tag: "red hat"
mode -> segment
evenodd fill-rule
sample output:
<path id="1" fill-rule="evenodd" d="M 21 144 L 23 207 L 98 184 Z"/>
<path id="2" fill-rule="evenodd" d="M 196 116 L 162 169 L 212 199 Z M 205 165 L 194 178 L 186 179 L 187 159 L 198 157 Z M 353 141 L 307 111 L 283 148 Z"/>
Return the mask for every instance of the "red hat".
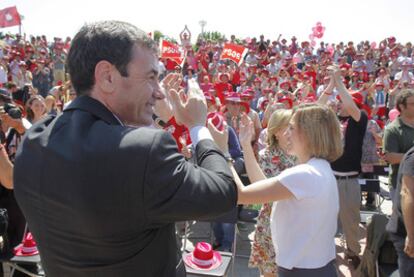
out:
<path id="1" fill-rule="evenodd" d="M 211 120 L 213 124 L 219 131 L 223 131 L 224 127 L 224 118 L 222 114 L 218 112 L 212 112 L 207 115 L 207 120 L 211 119 Z"/>
<path id="2" fill-rule="evenodd" d="M 352 92 L 350 93 L 353 100 L 358 106 L 362 106 L 363 102 L 363 95 L 359 92 L 355 91 L 357 92 Z"/>
<path id="3" fill-rule="evenodd" d="M 304 48 L 309 45 L 309 42 L 308 41 L 304 41 L 302 42 L 301 43 L 301 47 Z"/>
<path id="4" fill-rule="evenodd" d="M 262 100 L 261 106 L 261 110 L 265 110 L 267 105 L 268 105 L 269 101 L 270 100 L 264 100 L 263 102 Z"/>
<path id="5" fill-rule="evenodd" d="M 22 243 L 18 245 L 18 246 L 14 248 L 14 254 L 17 256 L 30 256 L 37 255 L 39 254 L 36 243 L 31 233 L 29 231 L 24 238 Z"/>
<path id="6" fill-rule="evenodd" d="M 261 83 L 261 80 L 259 78 L 255 78 L 254 81 L 254 83 L 258 83 L 256 82 Z"/>
<path id="7" fill-rule="evenodd" d="M 279 86 L 280 87 L 282 87 L 284 85 L 288 85 L 290 88 L 290 82 L 286 80 L 286 81 L 281 82 Z"/>
<path id="8" fill-rule="evenodd" d="M 240 94 L 241 99 L 242 98 L 248 98 L 249 100 L 253 99 L 253 97 L 254 91 L 252 89 L 248 89 L 244 91 Z"/>
<path id="9" fill-rule="evenodd" d="M 276 76 L 273 76 L 268 79 L 270 83 L 271 80 L 275 80 L 277 83 L 278 79 Z"/>
<path id="10" fill-rule="evenodd" d="M 206 100 L 210 101 L 214 104 L 216 104 L 216 101 L 214 96 L 209 92 L 204 92 L 204 97 L 205 95 Z"/>
<path id="11" fill-rule="evenodd" d="M 264 68 L 261 72 L 262 74 L 269 75 L 269 71 L 265 69 Z"/>
<path id="12" fill-rule="evenodd" d="M 384 106 L 380 107 L 379 107 L 376 114 L 380 117 L 380 118 L 385 116 L 386 114 L 386 107 Z"/>
<path id="13" fill-rule="evenodd" d="M 292 108 L 293 107 L 293 103 L 292 99 L 291 99 L 287 97 L 283 97 L 279 99 L 278 102 L 281 103 L 287 102 L 289 106 L 289 108 Z"/>
<path id="14" fill-rule="evenodd" d="M 273 91 L 273 90 L 269 88 L 266 88 L 262 90 L 264 94 L 265 93 L 272 93 Z"/>
<path id="15" fill-rule="evenodd" d="M 216 268 L 222 264 L 222 258 L 219 252 L 213 251 L 212 247 L 209 243 L 205 242 L 198 242 L 196 246 L 192 253 L 184 254 L 183 258 L 186 265 L 194 269 L 205 270 L 211 270 Z"/>
<path id="16" fill-rule="evenodd" d="M 239 103 L 242 105 L 240 106 L 244 107 L 246 113 L 247 115 L 250 111 L 250 106 L 249 102 L 243 101 Z"/>
<path id="17" fill-rule="evenodd" d="M 234 92 L 228 92 L 225 97 L 225 100 L 231 102 L 241 102 L 240 95 L 238 93 Z"/>

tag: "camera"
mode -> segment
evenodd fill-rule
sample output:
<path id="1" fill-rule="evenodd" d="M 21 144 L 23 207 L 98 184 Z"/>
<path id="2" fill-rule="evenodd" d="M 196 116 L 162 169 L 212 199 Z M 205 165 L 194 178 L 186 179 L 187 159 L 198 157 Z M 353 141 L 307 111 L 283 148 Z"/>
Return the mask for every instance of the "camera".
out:
<path id="1" fill-rule="evenodd" d="M 21 119 L 22 117 L 22 113 L 20 109 L 15 105 L 11 103 L 6 103 L 2 106 L 0 106 L 0 112 L 4 111 L 6 113 L 12 118 L 15 119 Z"/>

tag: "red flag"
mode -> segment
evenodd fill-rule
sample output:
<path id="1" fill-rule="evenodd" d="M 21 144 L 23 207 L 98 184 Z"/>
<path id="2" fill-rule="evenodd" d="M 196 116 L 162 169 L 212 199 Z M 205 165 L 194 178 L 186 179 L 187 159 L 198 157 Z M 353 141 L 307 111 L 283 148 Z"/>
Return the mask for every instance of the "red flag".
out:
<path id="1" fill-rule="evenodd" d="M 0 10 L 0 28 L 9 27 L 19 25 L 21 24 L 21 19 L 16 7 L 14 5 L 13 7 L 9 7 L 2 10 Z"/>
<path id="2" fill-rule="evenodd" d="M 185 57 L 183 49 L 178 45 L 171 42 L 165 40 L 161 40 L 160 44 L 161 54 L 161 58 L 171 59 L 172 60 L 181 66 L 183 66 L 184 61 L 184 57 Z"/>
<path id="3" fill-rule="evenodd" d="M 233 61 L 237 64 L 240 65 L 242 62 L 245 55 L 248 49 L 240 45 L 226 43 L 222 52 L 220 59 L 229 59 Z"/>

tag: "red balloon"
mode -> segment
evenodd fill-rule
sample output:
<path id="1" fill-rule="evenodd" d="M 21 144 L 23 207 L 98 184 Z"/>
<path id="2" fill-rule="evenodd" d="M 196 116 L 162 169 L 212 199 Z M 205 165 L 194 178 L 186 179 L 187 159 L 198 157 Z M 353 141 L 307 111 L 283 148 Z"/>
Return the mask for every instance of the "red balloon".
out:
<path id="1" fill-rule="evenodd" d="M 320 39 L 321 38 L 323 37 L 323 33 L 317 32 L 319 33 L 314 34 L 316 38 Z"/>
<path id="2" fill-rule="evenodd" d="M 323 27 L 320 25 L 319 24 L 316 28 L 316 29 L 318 32 L 322 32 L 323 31 Z"/>
<path id="3" fill-rule="evenodd" d="M 372 49 L 375 49 L 377 45 L 375 41 L 371 42 L 371 45 L 370 45 Z"/>
<path id="4" fill-rule="evenodd" d="M 314 40 L 314 36 L 315 35 L 311 34 L 310 33 L 309 38 L 311 41 Z"/>
<path id="5" fill-rule="evenodd" d="M 323 24 L 321 22 L 317 22 L 316 25 L 317 26 L 321 26 Z"/>
<path id="6" fill-rule="evenodd" d="M 314 47 L 316 46 L 316 41 L 312 40 L 311 42 L 311 46 Z"/>
<path id="7" fill-rule="evenodd" d="M 313 27 L 312 29 L 313 33 L 318 30 L 315 28 L 317 27 Z"/>

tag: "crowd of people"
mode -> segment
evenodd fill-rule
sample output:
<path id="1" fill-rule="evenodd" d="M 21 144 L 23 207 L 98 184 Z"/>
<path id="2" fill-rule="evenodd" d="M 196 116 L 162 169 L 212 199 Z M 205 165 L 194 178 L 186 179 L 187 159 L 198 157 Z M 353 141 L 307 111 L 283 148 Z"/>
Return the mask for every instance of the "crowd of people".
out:
<path id="1" fill-rule="evenodd" d="M 316 48 L 308 41 L 299 42 L 295 36 L 288 40 L 279 35 L 274 41 L 264 37 L 241 40 L 233 37 L 216 41 L 204 40 L 201 35 L 195 44 L 191 44 L 191 34 L 186 27 L 180 35 L 181 45 L 186 53 L 182 66 L 169 59 L 157 58 L 154 62 L 146 56 L 155 51 L 150 38 L 143 38 L 141 33 L 132 39 L 122 32 L 123 28 L 136 32 L 132 26 L 106 22 L 100 25 L 84 27 L 74 40 L 57 38 L 49 42 L 45 36 L 27 38 L 6 34 L 0 41 L 0 94 L 2 141 L 0 163 L 2 188 L 0 204 L 11 213 L 8 234 L 11 249 L 21 241 L 25 225 L 25 219 L 13 195 L 13 164 L 20 151 L 20 171 L 15 171 L 20 204 L 39 245 L 46 271 L 59 276 L 88 276 L 75 274 L 88 271 L 67 254 L 59 261 L 59 251 L 47 245 L 50 241 L 61 242 L 55 235 L 64 229 L 50 235 L 38 221 L 38 196 L 26 203 L 35 193 L 23 187 L 30 182 L 49 182 L 33 173 L 45 165 L 62 184 L 71 186 L 69 180 L 83 184 L 88 169 L 99 175 L 88 182 L 122 182 L 106 174 L 117 172 L 104 165 L 106 172 L 98 173 L 96 165 L 109 155 L 103 147 L 120 147 L 119 153 L 109 153 L 118 159 L 137 159 L 127 154 L 134 138 L 146 146 L 148 137 L 164 144 L 162 156 L 148 159 L 148 164 L 137 161 L 147 172 L 126 178 L 120 177 L 125 184 L 136 180 L 162 185 L 153 189 L 145 187 L 145 204 L 121 205 L 123 194 L 114 193 L 111 189 L 101 188 L 113 197 L 113 201 L 95 201 L 101 205 L 120 205 L 123 212 L 132 207 L 146 211 L 143 221 L 150 229 L 159 228 L 158 238 L 149 255 L 164 242 L 168 247 L 167 254 L 175 255 L 167 234 L 171 229 L 171 222 L 189 219 L 213 219 L 224 212 L 234 212 L 236 197 L 239 204 L 263 204 L 259 212 L 249 265 L 258 268 L 262 276 L 336 276 L 334 238 L 337 233 L 337 218 L 346 240 L 346 258 L 355 270 L 360 264 L 359 224 L 360 220 L 361 192 L 358 177 L 372 174 L 374 165 L 390 163 L 390 189 L 394 202 L 393 213 L 388 226 L 399 257 L 400 276 L 412 276 L 414 270 L 413 173 L 411 164 L 414 142 L 414 54 L 411 42 L 403 44 L 390 36 L 377 44 L 367 41 L 329 44 L 322 41 Z M 103 228 L 98 232 L 102 240 L 117 234 L 123 238 L 128 235 L 99 224 L 93 226 L 94 220 L 108 215 L 121 226 L 130 225 L 129 220 L 114 219 L 108 210 L 103 209 L 94 215 L 83 210 L 89 193 L 83 187 L 65 188 L 58 186 L 62 190 L 68 189 L 68 196 L 58 196 L 56 187 L 40 196 L 61 201 L 62 205 L 52 206 L 55 213 L 48 216 L 57 222 L 61 213 L 74 215 L 70 209 L 73 200 L 78 213 L 85 213 L 75 221 L 85 226 L 85 230 L 75 230 L 73 226 L 62 224 L 77 237 L 72 243 L 80 247 L 72 250 L 84 260 L 97 249 L 99 265 L 117 263 L 99 252 L 106 248 L 82 248 L 81 243 L 95 243 L 87 229 Z M 190 168 L 178 156 L 171 154 L 169 138 L 132 132 L 138 127 L 150 125 L 152 129 L 162 129 L 170 133 L 185 160 L 204 166 L 222 176 Z M 90 156 L 90 149 L 79 149 L 74 146 L 80 142 L 90 146 L 95 137 L 86 130 L 96 131 L 101 137 L 112 130 L 90 123 L 98 118 L 110 125 L 122 124 L 124 137 L 111 136 L 93 148 L 100 155 Z M 235 224 L 220 221 L 214 224 L 215 241 L 213 249 L 232 252 Z M 127 103 L 132 94 L 117 94 L 123 90 L 128 92 L 143 79 L 140 90 L 150 86 L 153 100 L 139 108 Z M 240 65 L 220 58 L 225 42 L 244 45 L 249 50 Z M 168 262 L 162 270 L 140 263 L 147 276 L 168 276 L 175 261 Z M 208 163 L 208 157 L 221 164 L 209 151 L 223 153 L 232 171 L 215 167 Z M 208 213 L 198 195 L 223 202 Z M 31 165 L 26 153 L 43 153 L 51 159 L 42 159 L 42 164 Z M 141 226 L 134 229 L 144 242 L 150 243 L 149 236 Z M 140 55 L 144 70 L 128 65 Z M 64 157 L 67 171 L 63 173 L 57 166 L 59 156 Z M 134 252 L 117 250 L 116 259 L 122 260 Z M 97 266 L 93 270 L 101 276 L 111 276 L 112 268 L 105 272 Z M 364 202 L 367 207 L 374 206 L 374 195 L 368 194 Z M 126 43 L 134 39 L 141 49 L 136 53 Z M 202 141 L 207 139 L 215 139 L 218 149 Z M 121 163 L 124 170 L 133 170 L 128 160 Z M 212 184 L 231 184 L 225 189 L 213 188 Z M 86 34 L 96 39 L 95 44 L 84 41 Z M 22 138 L 28 131 L 31 135 L 23 147 Z M 36 132 L 45 136 L 46 144 L 36 138 Z M 131 55 L 123 57 L 121 51 L 108 51 L 122 48 Z M 198 128 L 208 121 L 209 132 Z M 71 197 L 80 193 L 87 195 L 74 201 Z M 117 34 L 109 38 L 104 36 L 110 29 Z M 25 171 L 32 175 L 30 180 L 19 174 Z M 174 168 L 166 165 L 167 161 L 181 165 Z M 199 209 L 188 206 L 197 199 Z M 202 105 L 201 98 L 206 100 L 205 118 Z M 142 116 L 151 109 L 151 120 Z M 85 116 L 82 111 L 92 112 L 92 117 Z M 145 156 L 155 148 L 139 153 Z M 181 201 L 183 207 L 178 207 L 173 201 Z M 145 95 L 135 101 L 147 101 Z M 196 189 L 192 184 L 198 182 L 201 188 Z M 148 176 L 157 181 L 143 181 Z M 94 52 L 98 58 L 87 56 Z M 130 79 L 134 73 L 140 78 Z M 146 248 L 137 242 L 134 246 Z M 80 176 L 73 177 L 76 170 Z"/>

